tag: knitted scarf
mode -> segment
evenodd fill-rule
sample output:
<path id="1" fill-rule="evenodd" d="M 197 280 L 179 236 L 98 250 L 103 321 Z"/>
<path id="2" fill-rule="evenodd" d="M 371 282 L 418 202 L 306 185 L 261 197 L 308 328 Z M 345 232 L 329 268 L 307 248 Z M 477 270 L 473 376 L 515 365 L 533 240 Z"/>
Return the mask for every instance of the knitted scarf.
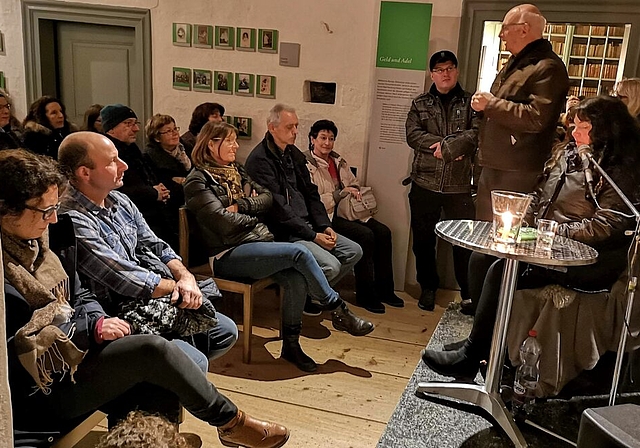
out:
<path id="1" fill-rule="evenodd" d="M 53 380 L 52 374 L 69 372 L 73 382 L 73 375 L 86 352 L 79 350 L 64 332 L 59 329 L 57 325 L 69 321 L 73 314 L 73 310 L 67 300 L 69 296 L 69 280 L 58 258 L 49 250 L 46 234 L 42 238 L 30 240 L 22 240 L 2 231 L 4 277 L 25 299 L 33 311 L 30 321 L 17 331 L 14 340 L 15 349 L 21 363 L 33 378 L 37 385 L 44 393 L 48 394 Z"/>
<path id="2" fill-rule="evenodd" d="M 217 182 L 225 187 L 231 203 L 232 204 L 239 199 L 244 198 L 245 196 L 242 186 L 242 178 L 234 163 L 224 166 L 219 165 L 209 161 L 203 168 L 213 177 L 213 179 Z"/>
<path id="3" fill-rule="evenodd" d="M 172 150 L 167 152 L 179 162 L 181 163 L 183 167 L 186 171 L 190 171 L 192 165 L 188 155 L 186 154 L 184 146 L 180 143 Z"/>

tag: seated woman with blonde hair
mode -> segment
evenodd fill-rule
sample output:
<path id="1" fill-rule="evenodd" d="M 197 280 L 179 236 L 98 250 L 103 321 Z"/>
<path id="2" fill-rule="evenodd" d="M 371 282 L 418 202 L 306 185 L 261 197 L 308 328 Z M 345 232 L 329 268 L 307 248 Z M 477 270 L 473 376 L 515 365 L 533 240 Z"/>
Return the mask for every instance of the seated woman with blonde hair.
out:
<path id="1" fill-rule="evenodd" d="M 624 78 L 616 85 L 615 92 L 615 96 L 619 98 L 627 107 L 631 115 L 639 119 L 640 117 L 640 78 Z"/>

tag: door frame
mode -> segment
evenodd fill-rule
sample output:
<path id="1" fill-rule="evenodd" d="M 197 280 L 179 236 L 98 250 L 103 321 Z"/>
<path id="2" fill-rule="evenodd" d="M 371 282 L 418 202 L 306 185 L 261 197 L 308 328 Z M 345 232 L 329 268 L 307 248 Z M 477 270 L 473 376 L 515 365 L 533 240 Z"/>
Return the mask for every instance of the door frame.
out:
<path id="1" fill-rule="evenodd" d="M 138 111 L 145 119 L 152 114 L 153 100 L 151 37 L 151 18 L 149 9 L 113 7 L 108 6 L 38 0 L 22 0 L 22 12 L 25 48 L 25 76 L 27 104 L 30 104 L 42 95 L 43 78 L 42 80 L 40 35 L 41 21 L 57 21 L 116 26 L 132 28 L 135 34 L 134 41 L 136 63 L 143 68 L 143 111 Z"/>

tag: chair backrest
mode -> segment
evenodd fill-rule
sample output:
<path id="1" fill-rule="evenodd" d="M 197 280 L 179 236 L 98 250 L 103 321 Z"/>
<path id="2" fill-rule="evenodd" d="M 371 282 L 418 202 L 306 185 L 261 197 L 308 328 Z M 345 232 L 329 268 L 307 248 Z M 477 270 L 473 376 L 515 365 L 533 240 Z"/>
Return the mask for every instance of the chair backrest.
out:
<path id="1" fill-rule="evenodd" d="M 187 207 L 183 206 L 179 208 L 179 254 L 182 259 L 183 263 L 188 269 L 190 265 L 189 260 L 189 235 L 190 231 L 188 217 L 188 212 Z"/>
<path id="2" fill-rule="evenodd" d="M 205 247 L 201 240 L 199 230 L 195 224 L 192 214 L 184 205 L 179 210 L 179 254 L 182 259 L 183 263 L 192 273 L 206 277 L 211 275 L 211 269 Z"/>

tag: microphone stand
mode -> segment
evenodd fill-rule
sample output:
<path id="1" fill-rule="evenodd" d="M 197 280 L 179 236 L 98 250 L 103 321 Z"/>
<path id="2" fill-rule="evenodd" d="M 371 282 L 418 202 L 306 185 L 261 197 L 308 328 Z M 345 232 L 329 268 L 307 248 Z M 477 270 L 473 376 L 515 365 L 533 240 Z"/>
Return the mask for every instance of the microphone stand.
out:
<path id="1" fill-rule="evenodd" d="M 615 403 L 622 364 L 628 333 L 628 322 L 630 321 L 638 279 L 637 269 L 638 267 L 638 257 L 640 246 L 640 213 L 628 198 L 611 178 L 594 159 L 590 153 L 586 155 L 599 172 L 607 181 L 631 211 L 635 217 L 636 221 L 636 227 L 633 236 L 631 258 L 628 268 L 629 276 L 627 290 L 627 304 L 618 347 L 609 400 L 609 406 L 613 406 Z"/>

